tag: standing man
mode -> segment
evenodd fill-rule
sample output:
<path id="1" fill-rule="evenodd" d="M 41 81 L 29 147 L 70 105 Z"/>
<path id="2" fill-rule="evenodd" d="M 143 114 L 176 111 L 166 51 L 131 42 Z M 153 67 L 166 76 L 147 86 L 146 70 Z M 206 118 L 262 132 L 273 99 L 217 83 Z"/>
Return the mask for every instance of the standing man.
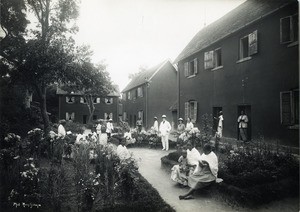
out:
<path id="1" fill-rule="evenodd" d="M 170 130 L 171 132 L 171 127 L 170 123 L 166 120 L 166 115 L 162 115 L 162 117 L 163 121 L 160 123 L 159 130 L 161 137 L 162 144 L 163 148 L 162 150 L 164 150 L 168 151 L 169 147 L 169 140 L 168 142 L 169 134 Z"/>
<path id="2" fill-rule="evenodd" d="M 244 112 L 242 109 L 241 114 L 238 118 L 237 123 L 238 121 L 239 133 L 238 140 L 242 139 L 242 141 L 247 142 L 248 142 L 247 127 L 248 129 L 248 121 L 249 121 L 247 116 Z"/>

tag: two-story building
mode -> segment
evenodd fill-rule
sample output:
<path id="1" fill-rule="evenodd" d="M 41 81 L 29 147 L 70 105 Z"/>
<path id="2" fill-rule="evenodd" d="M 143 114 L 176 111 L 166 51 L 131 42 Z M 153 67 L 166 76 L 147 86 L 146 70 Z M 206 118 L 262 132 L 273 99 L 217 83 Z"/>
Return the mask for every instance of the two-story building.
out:
<path id="1" fill-rule="evenodd" d="M 263 135 L 266 140 L 279 140 L 288 145 L 298 146 L 299 138 L 299 68 L 298 21 L 298 2 L 294 0 L 283 1 L 253 0 L 248 0 L 218 20 L 199 31 L 179 55 L 175 61 L 178 67 L 178 116 L 185 117 L 191 117 L 196 126 L 200 127 L 202 114 L 211 114 L 215 116 L 222 110 L 224 117 L 224 126 L 223 135 L 227 137 L 236 138 L 238 133 L 237 119 L 241 109 L 245 111 L 249 118 L 248 133 L 253 139 Z"/>
<path id="2" fill-rule="evenodd" d="M 165 61 L 157 65 L 140 73 L 131 80 L 128 85 L 124 88 L 122 92 L 123 104 L 123 120 L 127 120 L 131 127 L 135 127 L 137 122 L 138 118 L 142 118 L 143 125 L 146 129 L 150 128 L 153 124 L 153 119 L 155 116 L 158 117 L 158 121 L 160 120 L 162 115 L 165 114 L 170 122 L 176 122 L 177 116 L 170 108 L 176 101 L 177 97 L 177 72 L 173 65 L 169 61 Z"/>
<path id="3" fill-rule="evenodd" d="M 86 100 L 82 94 L 73 92 L 69 93 L 57 87 L 57 94 L 59 97 L 59 119 L 71 120 L 75 122 L 86 124 L 88 120 L 89 116 L 89 111 Z M 119 93 L 111 93 L 104 97 L 102 96 L 97 96 L 93 97 L 93 104 L 95 108 L 92 120 L 102 119 L 106 120 L 110 118 L 113 119 L 113 122 L 119 122 Z"/>

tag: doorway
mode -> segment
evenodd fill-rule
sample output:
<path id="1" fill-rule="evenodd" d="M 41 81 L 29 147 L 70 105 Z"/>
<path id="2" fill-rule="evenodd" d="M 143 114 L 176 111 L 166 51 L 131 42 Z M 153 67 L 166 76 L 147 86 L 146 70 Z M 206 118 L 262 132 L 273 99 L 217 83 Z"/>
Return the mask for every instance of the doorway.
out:
<path id="1" fill-rule="evenodd" d="M 244 114 L 247 115 L 248 119 L 248 126 L 247 131 L 248 141 L 250 141 L 252 137 L 252 132 L 251 115 L 251 106 L 249 105 L 239 105 L 237 108 L 237 120 L 240 115 L 242 110 L 243 112 L 244 110 Z M 239 128 L 237 123 L 237 139 L 239 139 Z"/>

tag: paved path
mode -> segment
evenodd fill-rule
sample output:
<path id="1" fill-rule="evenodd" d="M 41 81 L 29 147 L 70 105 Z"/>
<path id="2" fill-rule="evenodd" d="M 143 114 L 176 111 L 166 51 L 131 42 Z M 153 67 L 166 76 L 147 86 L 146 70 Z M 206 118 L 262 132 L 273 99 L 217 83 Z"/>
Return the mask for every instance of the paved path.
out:
<path id="1" fill-rule="evenodd" d="M 159 149 L 133 148 L 129 148 L 129 151 L 133 152 L 135 156 L 139 159 L 139 171 L 153 186 L 158 191 L 162 198 L 178 212 L 195 211 L 193 212 L 203 211 L 201 212 L 234 211 L 251 211 L 244 208 L 233 208 L 228 205 L 227 204 L 217 200 L 215 200 L 208 194 L 199 194 L 192 200 L 179 200 L 178 196 L 187 192 L 189 190 L 186 188 L 181 188 L 174 182 L 170 181 L 170 170 L 166 170 L 161 167 L 161 163 L 160 158 L 168 154 L 168 152 L 163 151 Z M 281 212 L 285 211 L 293 212 L 299 211 L 299 200 L 294 198 L 292 199 L 287 199 L 279 202 L 275 202 L 264 206 L 264 207 L 254 210 L 257 212 L 274 212 L 276 211 Z"/>

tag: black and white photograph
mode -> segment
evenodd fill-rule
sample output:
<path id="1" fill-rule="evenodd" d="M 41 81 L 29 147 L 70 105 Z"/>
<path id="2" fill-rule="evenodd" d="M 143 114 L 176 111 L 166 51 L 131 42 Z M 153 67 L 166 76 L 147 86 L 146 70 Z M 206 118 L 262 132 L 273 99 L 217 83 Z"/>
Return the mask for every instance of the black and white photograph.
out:
<path id="1" fill-rule="evenodd" d="M 211 212 L 300 212 L 299 191 L 299 167 L 299 0 L 0 0 L 0 211 L 9 212 Z"/>

